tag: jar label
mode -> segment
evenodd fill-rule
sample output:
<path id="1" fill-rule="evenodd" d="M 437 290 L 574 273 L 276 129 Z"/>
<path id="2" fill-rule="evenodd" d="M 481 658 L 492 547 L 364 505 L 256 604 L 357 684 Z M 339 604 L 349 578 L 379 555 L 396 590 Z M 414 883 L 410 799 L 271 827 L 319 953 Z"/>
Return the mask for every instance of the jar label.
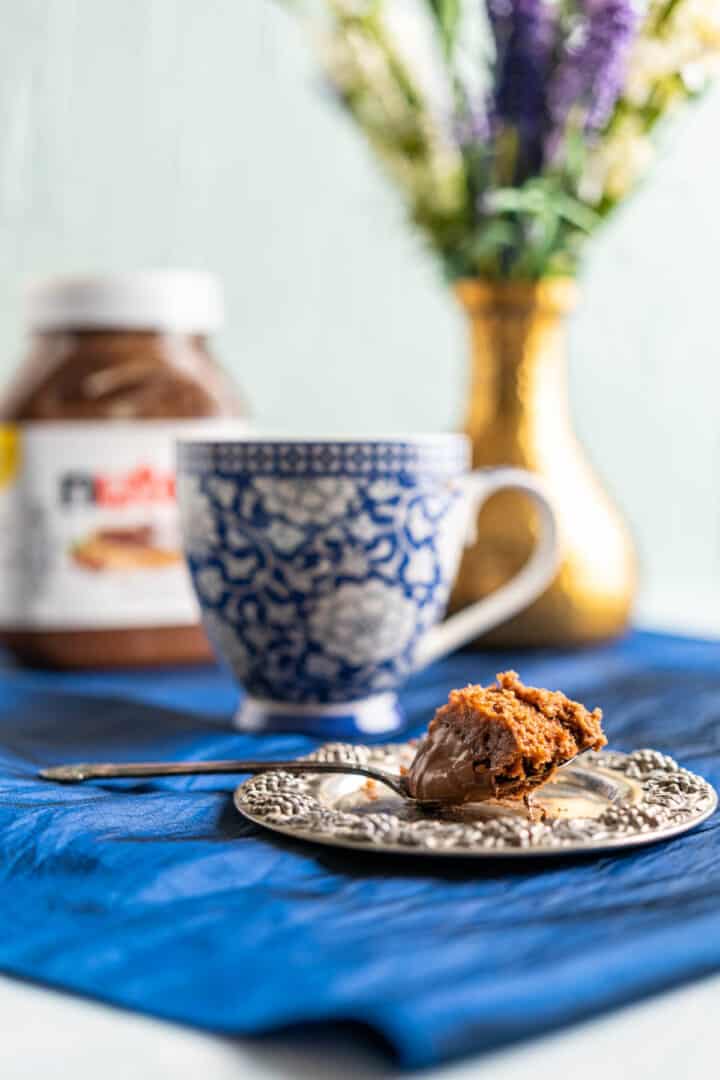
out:
<path id="1" fill-rule="evenodd" d="M 183 556 L 175 491 L 175 445 L 178 438 L 243 434 L 247 428 L 241 420 L 191 421 L 146 421 L 129 423 L 61 422 L 0 425 L 0 625 L 5 629 L 111 629 L 193 625 L 199 621 L 199 611 Z"/>

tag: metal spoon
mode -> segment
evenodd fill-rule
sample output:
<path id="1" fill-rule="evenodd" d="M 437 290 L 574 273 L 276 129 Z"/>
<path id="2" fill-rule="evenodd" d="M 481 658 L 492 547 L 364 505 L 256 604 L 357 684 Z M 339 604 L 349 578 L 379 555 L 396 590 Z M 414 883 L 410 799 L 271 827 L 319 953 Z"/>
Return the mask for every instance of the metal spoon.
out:
<path id="1" fill-rule="evenodd" d="M 405 800 L 424 807 L 439 806 L 438 800 L 417 800 L 410 793 L 405 776 L 390 773 L 375 767 L 348 762 L 321 762 L 310 760 L 270 761 L 239 760 L 195 761 L 167 763 L 78 763 L 59 765 L 40 770 L 38 776 L 43 779 L 63 783 L 77 783 L 92 779 L 135 778 L 182 775 L 219 774 L 257 774 L 274 771 L 282 771 L 296 774 L 313 773 L 361 775 L 383 784 Z M 559 767 L 564 768 L 577 759 L 578 754 Z M 488 777 L 488 798 L 494 793 Z"/>
<path id="2" fill-rule="evenodd" d="M 176 763 L 78 763 L 53 766 L 39 771 L 38 776 L 43 779 L 63 783 L 76 783 L 92 779 L 133 778 L 165 776 L 233 773 L 244 774 L 256 774 L 273 771 L 280 771 L 298 774 L 309 773 L 355 774 L 364 776 L 383 784 L 405 799 L 416 802 L 409 793 L 405 777 L 372 767 L 348 762 L 323 762 L 295 760 L 283 761 L 228 760 L 224 761 L 192 761 Z"/>

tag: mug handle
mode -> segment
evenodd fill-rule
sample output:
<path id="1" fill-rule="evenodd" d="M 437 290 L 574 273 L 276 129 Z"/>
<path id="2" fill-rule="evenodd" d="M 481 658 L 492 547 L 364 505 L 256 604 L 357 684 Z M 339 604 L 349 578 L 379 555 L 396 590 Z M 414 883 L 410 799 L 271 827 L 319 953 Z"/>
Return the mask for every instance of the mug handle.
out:
<path id="1" fill-rule="evenodd" d="M 483 503 L 492 495 L 501 490 L 516 490 L 528 495 L 539 511 L 540 535 L 531 556 L 515 576 L 492 594 L 478 601 L 430 629 L 419 644 L 415 660 L 415 669 L 421 668 L 453 651 L 521 611 L 539 596 L 554 577 L 559 563 L 559 547 L 557 521 L 544 485 L 538 478 L 523 470 L 509 467 L 474 471 L 464 478 L 472 504 L 473 527 Z M 474 526 L 466 543 L 472 543 Z"/>

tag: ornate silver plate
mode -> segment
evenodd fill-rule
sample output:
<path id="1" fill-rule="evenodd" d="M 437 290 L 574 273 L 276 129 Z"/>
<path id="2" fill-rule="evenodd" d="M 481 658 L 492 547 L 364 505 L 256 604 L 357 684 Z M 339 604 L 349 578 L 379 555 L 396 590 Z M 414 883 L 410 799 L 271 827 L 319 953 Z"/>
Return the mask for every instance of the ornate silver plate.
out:
<path id="1" fill-rule="evenodd" d="M 706 781 L 678 765 L 673 759 L 650 749 L 627 754 L 606 751 L 585 754 L 534 795 L 531 816 L 523 804 L 489 802 L 444 810 L 431 815 L 423 812 L 379 784 L 354 775 L 292 775 L 278 771 L 256 776 L 235 789 L 235 807 L 248 819 L 271 830 L 316 843 L 370 851 L 468 857 L 549 855 L 599 851 L 651 843 L 682 834 L 708 818 L 718 806 L 717 794 Z M 361 762 L 398 772 L 409 764 L 415 754 L 415 743 L 371 747 L 332 743 L 309 755 L 308 759 Z"/>

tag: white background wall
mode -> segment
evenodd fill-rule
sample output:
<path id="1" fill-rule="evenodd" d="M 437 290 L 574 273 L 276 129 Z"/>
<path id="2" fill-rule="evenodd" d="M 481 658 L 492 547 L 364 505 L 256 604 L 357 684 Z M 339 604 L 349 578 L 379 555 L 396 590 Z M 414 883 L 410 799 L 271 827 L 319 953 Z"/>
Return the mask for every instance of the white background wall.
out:
<path id="1" fill-rule="evenodd" d="M 394 193 L 380 176 L 361 139 L 326 96 L 299 25 L 272 0 L 0 0 L 0 375 L 10 371 L 21 353 L 20 288 L 24 277 L 46 272 L 177 264 L 211 268 L 224 276 L 230 314 L 218 348 L 247 391 L 259 425 L 304 431 L 446 429 L 459 421 L 466 372 L 463 324 L 432 260 L 406 225 Z M 717 420 L 720 391 L 720 92 L 686 115 L 653 178 L 593 246 L 584 275 L 585 302 L 572 327 L 572 401 L 578 429 L 600 470 L 634 525 L 645 563 L 641 613 L 656 620 L 680 612 L 686 623 L 720 628 L 720 505 L 716 485 L 720 451 Z"/>

